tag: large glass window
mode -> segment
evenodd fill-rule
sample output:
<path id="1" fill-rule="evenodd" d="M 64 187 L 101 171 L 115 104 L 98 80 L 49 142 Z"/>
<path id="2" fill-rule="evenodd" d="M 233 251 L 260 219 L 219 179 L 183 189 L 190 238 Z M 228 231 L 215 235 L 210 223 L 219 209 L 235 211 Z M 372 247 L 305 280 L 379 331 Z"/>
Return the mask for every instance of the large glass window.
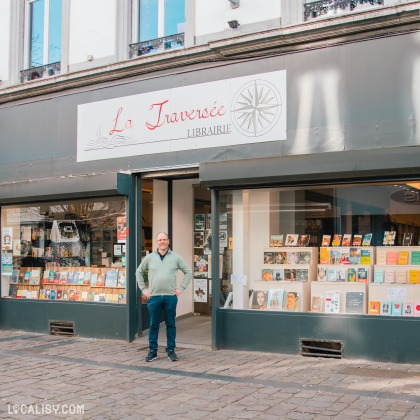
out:
<path id="1" fill-rule="evenodd" d="M 173 35 L 184 32 L 185 12 L 185 0 L 139 0 L 138 6 L 139 14 L 139 33 L 138 40 L 139 42 L 146 41 L 166 36 Z"/>
<path id="2" fill-rule="evenodd" d="M 227 191 L 220 194 L 220 230 L 225 224 L 229 246 L 221 245 L 220 251 L 223 256 L 223 277 L 221 281 L 222 305 L 226 308 L 289 311 L 306 311 L 336 313 L 407 316 L 420 315 L 420 182 L 408 182 L 305 188 L 287 188 Z"/>
<path id="3" fill-rule="evenodd" d="M 2 207 L 1 214 L 2 240 L 1 293 L 2 297 L 37 299 L 87 301 L 110 303 L 126 303 L 126 277 L 125 266 L 126 244 L 126 218 L 124 198 L 116 197 L 96 200 L 67 201 Z"/>
<path id="4" fill-rule="evenodd" d="M 27 32 L 28 43 L 29 67 L 37 67 L 61 61 L 61 30 L 62 8 L 62 0 L 32 0 L 27 2 L 28 24 L 28 34 Z"/>

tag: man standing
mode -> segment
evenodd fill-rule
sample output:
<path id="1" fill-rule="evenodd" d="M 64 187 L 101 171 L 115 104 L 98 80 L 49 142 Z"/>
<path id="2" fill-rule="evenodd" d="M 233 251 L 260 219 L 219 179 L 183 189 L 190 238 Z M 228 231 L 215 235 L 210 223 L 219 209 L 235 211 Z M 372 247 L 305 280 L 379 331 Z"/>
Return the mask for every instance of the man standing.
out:
<path id="1" fill-rule="evenodd" d="M 157 358 L 159 328 L 162 309 L 163 309 L 165 318 L 167 339 L 167 345 L 166 350 L 168 357 L 171 361 L 178 361 L 177 356 L 174 350 L 175 348 L 176 329 L 175 324 L 176 308 L 179 295 L 185 290 L 192 278 L 192 272 L 190 268 L 182 257 L 169 249 L 169 239 L 166 233 L 162 232 L 157 235 L 157 250 L 146 256 L 136 271 L 136 279 L 139 287 L 146 299 L 148 299 L 148 307 L 150 316 L 149 339 L 149 352 L 146 358 L 146 362 L 151 362 Z M 176 279 L 176 275 L 179 268 L 184 274 L 184 278 L 179 288 L 177 288 Z M 148 289 L 145 281 L 148 277 Z"/>

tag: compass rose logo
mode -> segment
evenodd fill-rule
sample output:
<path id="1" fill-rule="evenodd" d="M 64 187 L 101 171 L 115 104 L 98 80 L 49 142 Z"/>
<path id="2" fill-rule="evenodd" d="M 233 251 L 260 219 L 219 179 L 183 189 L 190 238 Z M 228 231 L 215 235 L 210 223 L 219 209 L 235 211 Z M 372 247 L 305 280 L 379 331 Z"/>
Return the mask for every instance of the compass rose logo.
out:
<path id="1" fill-rule="evenodd" d="M 282 109 L 282 102 L 280 94 L 275 86 L 267 81 L 257 79 L 247 83 L 240 88 L 236 94 L 232 102 L 231 112 L 233 123 L 238 131 L 247 136 L 260 136 L 265 134 L 271 130 L 276 124 L 280 116 Z"/>

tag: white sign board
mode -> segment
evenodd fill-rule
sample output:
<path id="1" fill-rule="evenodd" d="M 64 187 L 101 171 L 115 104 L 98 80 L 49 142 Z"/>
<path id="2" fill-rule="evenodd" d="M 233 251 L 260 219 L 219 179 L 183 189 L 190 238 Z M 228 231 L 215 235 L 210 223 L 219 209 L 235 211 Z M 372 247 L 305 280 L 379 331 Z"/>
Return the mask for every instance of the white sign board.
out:
<path id="1" fill-rule="evenodd" d="M 78 105 L 77 144 L 77 162 L 149 154 L 272 141 L 286 140 L 286 70 L 272 72 L 140 94 L 97 102 Z"/>

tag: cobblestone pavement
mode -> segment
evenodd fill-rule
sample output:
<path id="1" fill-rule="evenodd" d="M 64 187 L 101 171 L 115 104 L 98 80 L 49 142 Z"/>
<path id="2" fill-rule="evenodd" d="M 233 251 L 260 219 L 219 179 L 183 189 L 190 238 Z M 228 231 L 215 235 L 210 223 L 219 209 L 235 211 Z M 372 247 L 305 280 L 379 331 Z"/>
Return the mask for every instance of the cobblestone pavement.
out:
<path id="1" fill-rule="evenodd" d="M 178 344 L 177 353 L 180 361 L 174 363 L 168 360 L 162 347 L 157 360 L 146 364 L 147 340 L 142 338 L 132 343 L 121 341 L 60 337 L 24 332 L 0 331 L 0 418 L 23 419 L 40 418 L 109 419 L 280 419 L 420 419 L 420 365 L 380 363 L 365 361 L 326 359 L 257 352 L 242 352 L 227 350 L 212 351 L 208 346 Z M 84 414 L 72 414 L 82 409 Z"/>

